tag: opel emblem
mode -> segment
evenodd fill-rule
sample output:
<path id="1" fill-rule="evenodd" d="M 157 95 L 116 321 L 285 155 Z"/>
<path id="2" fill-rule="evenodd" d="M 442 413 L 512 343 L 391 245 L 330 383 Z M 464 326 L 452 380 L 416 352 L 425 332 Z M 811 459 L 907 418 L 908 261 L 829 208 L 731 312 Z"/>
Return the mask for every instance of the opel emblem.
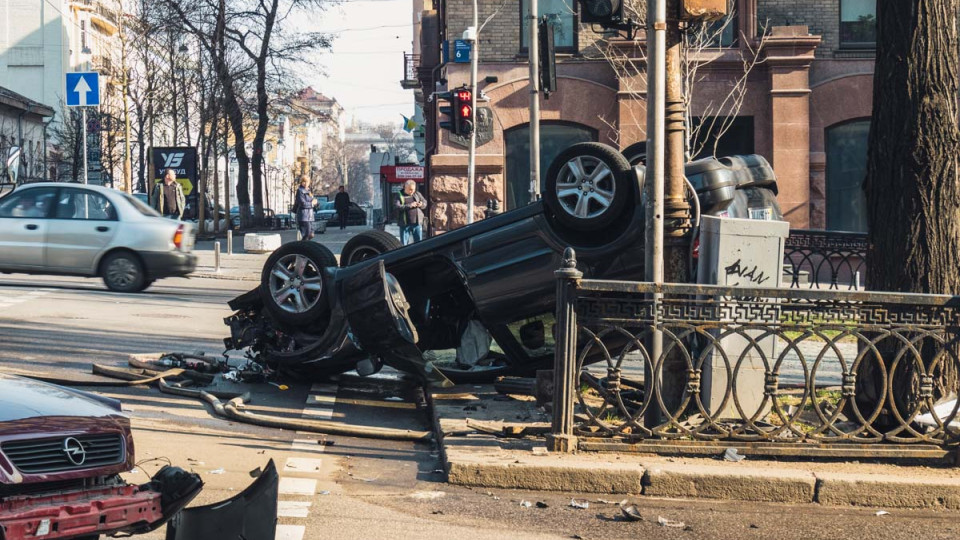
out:
<path id="1" fill-rule="evenodd" d="M 78 466 L 83 465 L 86 459 L 86 453 L 80 441 L 72 437 L 67 437 L 63 443 L 63 451 L 72 464 Z"/>

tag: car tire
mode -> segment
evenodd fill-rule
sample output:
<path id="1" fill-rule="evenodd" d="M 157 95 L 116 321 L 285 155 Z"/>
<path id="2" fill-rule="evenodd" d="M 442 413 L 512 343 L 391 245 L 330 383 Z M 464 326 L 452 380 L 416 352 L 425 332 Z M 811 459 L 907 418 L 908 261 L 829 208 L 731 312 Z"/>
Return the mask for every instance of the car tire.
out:
<path id="1" fill-rule="evenodd" d="M 644 166 L 646 161 L 647 147 L 646 141 L 641 141 L 630 145 L 621 152 L 631 167 L 640 166 Z"/>
<path id="2" fill-rule="evenodd" d="M 270 255 L 262 270 L 260 288 L 262 301 L 272 317 L 282 324 L 301 326 L 315 322 L 329 313 L 330 304 L 323 272 L 325 268 L 337 266 L 336 259 L 331 251 L 323 245 L 308 241 L 299 241 L 283 245 Z"/>
<path id="3" fill-rule="evenodd" d="M 341 267 L 346 267 L 393 250 L 402 247 L 401 242 L 393 235 L 384 231 L 370 230 L 362 232 L 348 240 L 341 251 L 340 260 Z"/>
<path id="4" fill-rule="evenodd" d="M 133 292 L 139 292 L 143 290 L 148 281 L 142 264 L 138 257 L 131 252 L 122 251 L 109 254 L 104 259 L 101 265 L 101 276 L 105 284 L 111 291 L 128 293 Z"/>
<path id="5" fill-rule="evenodd" d="M 630 164 L 615 148 L 599 143 L 578 143 L 560 153 L 549 168 L 544 195 L 544 201 L 556 223 L 576 231 L 595 231 L 605 227 L 617 219 L 633 196 L 629 181 Z"/>

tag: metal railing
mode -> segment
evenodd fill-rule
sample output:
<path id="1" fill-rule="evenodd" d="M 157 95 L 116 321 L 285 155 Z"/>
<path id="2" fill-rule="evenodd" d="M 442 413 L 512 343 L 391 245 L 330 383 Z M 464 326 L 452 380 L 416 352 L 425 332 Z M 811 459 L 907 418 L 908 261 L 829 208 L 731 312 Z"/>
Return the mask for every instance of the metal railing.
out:
<path id="1" fill-rule="evenodd" d="M 865 233 L 858 233 L 818 230 L 792 229 L 786 241 L 784 253 L 785 284 L 792 288 L 805 289 L 860 290 L 865 288 L 866 269 L 867 237 Z"/>
<path id="2" fill-rule="evenodd" d="M 551 444 L 554 450 L 630 450 L 667 453 L 713 453 L 731 445 L 750 453 L 779 455 L 943 457 L 960 442 L 957 393 L 960 370 L 960 296 L 883 293 L 640 283 L 581 279 L 572 250 L 568 250 L 558 275 L 554 409 Z M 653 358 L 650 345 L 655 329 L 662 333 L 662 354 Z"/>

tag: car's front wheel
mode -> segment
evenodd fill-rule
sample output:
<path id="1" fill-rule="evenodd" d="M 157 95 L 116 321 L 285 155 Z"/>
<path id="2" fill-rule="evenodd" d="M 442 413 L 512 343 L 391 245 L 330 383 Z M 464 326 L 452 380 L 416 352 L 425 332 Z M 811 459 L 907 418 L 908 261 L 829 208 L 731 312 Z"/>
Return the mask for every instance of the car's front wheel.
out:
<path id="1" fill-rule="evenodd" d="M 578 143 L 561 152 L 550 166 L 544 193 L 545 202 L 557 223 L 576 231 L 595 231 L 608 225 L 618 218 L 633 195 L 629 181 L 630 164 L 616 149 L 600 143 Z"/>
<path id="2" fill-rule="evenodd" d="M 299 326 L 315 323 L 320 318 L 328 314 L 330 308 L 328 295 L 324 281 L 324 268 L 337 266 L 336 258 L 328 248 L 315 242 L 302 241 L 285 244 L 271 254 L 263 268 L 260 287 L 264 305 L 273 317 L 281 323 Z"/>
<path id="3" fill-rule="evenodd" d="M 396 249 L 402 247 L 400 241 L 393 235 L 384 231 L 370 230 L 361 233 L 348 240 L 341 251 L 340 260 L 341 267 L 346 267 Z"/>
<path id="4" fill-rule="evenodd" d="M 118 292 L 140 292 L 149 284 L 142 264 L 135 254 L 128 252 L 116 252 L 108 255 L 104 260 L 101 266 L 101 276 L 105 284 L 110 290 Z"/>

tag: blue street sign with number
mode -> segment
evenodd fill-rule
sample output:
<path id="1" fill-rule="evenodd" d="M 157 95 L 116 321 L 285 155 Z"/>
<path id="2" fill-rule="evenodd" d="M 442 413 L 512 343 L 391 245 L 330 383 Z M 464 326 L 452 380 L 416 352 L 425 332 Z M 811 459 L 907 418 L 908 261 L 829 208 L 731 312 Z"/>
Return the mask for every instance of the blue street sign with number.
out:
<path id="1" fill-rule="evenodd" d="M 468 63 L 472 60 L 470 58 L 471 50 L 471 43 L 464 40 L 454 40 L 454 63 Z"/>
<path id="2" fill-rule="evenodd" d="M 97 72 L 75 72 L 71 73 L 66 73 L 66 106 L 96 106 L 100 105 L 100 98 L 99 75 Z"/>

